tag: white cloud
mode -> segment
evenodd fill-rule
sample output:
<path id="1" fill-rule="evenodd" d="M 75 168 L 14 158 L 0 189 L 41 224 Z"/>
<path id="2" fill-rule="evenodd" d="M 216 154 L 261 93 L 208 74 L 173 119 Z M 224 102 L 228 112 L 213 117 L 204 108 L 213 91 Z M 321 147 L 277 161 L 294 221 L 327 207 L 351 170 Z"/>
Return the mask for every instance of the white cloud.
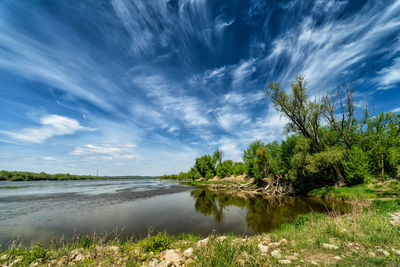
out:
<path id="1" fill-rule="evenodd" d="M 400 107 L 393 109 L 392 112 L 400 112 Z"/>
<path id="2" fill-rule="evenodd" d="M 241 161 L 242 153 L 242 149 L 235 138 L 223 137 L 219 140 L 219 148 L 223 153 L 223 158 L 225 159 L 229 159 L 235 161 Z"/>
<path id="3" fill-rule="evenodd" d="M 136 158 L 132 151 L 133 148 L 137 147 L 137 144 L 127 143 L 125 144 L 105 144 L 95 145 L 89 144 L 76 147 L 73 151 L 70 152 L 71 155 L 82 156 L 87 157 L 91 159 L 111 159 L 109 160 L 118 159 L 132 159 Z"/>
<path id="4" fill-rule="evenodd" d="M 400 82 L 400 57 L 395 59 L 393 64 L 391 66 L 383 68 L 382 70 L 378 72 L 378 76 L 379 75 L 376 79 L 381 86 L 380 89 L 387 89 L 394 85 L 399 84 Z"/>
<path id="5" fill-rule="evenodd" d="M 324 23 L 320 24 L 318 16 L 306 16 L 300 23 L 299 27 L 290 28 L 273 41 L 271 52 L 265 59 L 263 63 L 270 70 L 280 70 L 283 62 L 286 66 L 283 70 L 276 74 L 274 79 L 285 85 L 290 83 L 296 74 L 304 74 L 309 81 L 309 87 L 313 90 L 325 90 L 330 88 L 342 79 L 346 79 L 352 71 L 352 65 L 366 61 L 373 55 L 388 55 L 388 48 L 384 45 L 378 47 L 374 44 L 380 43 L 394 34 L 398 33 L 400 25 L 400 1 L 385 4 L 379 1 L 368 2 L 361 10 L 354 15 L 338 20 L 341 9 L 345 6 L 343 1 L 327 1 L 315 1 L 315 10 L 324 13 Z M 398 69 L 397 65 L 385 70 L 383 83 L 393 83 L 396 79 L 391 72 Z M 336 9 L 324 10 L 320 8 L 327 5 L 333 5 Z M 301 5 L 303 1 L 299 1 L 295 3 Z"/>
<path id="6" fill-rule="evenodd" d="M 74 119 L 62 116 L 56 115 L 50 115 L 48 116 L 44 116 L 40 118 L 40 122 L 41 126 L 37 127 L 28 128 L 24 128 L 16 131 L 7 131 L 1 130 L 0 133 L 4 134 L 16 139 L 24 141 L 37 143 L 41 143 L 52 137 L 57 136 L 73 134 L 78 131 L 95 131 L 96 129 L 85 127 L 80 125 L 78 121 Z"/>

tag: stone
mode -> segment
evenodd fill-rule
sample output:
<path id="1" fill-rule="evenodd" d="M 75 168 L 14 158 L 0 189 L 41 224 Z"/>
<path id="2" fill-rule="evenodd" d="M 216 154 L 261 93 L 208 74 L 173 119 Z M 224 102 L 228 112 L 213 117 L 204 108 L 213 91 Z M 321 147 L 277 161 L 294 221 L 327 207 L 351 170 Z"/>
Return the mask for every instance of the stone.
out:
<path id="1" fill-rule="evenodd" d="M 77 254 L 74 259 L 74 261 L 83 261 L 85 258 L 86 257 L 82 254 Z"/>
<path id="2" fill-rule="evenodd" d="M 17 265 L 21 260 L 22 259 L 18 259 L 14 260 L 11 264 L 11 266 Z"/>
<path id="3" fill-rule="evenodd" d="M 154 267 L 158 265 L 157 264 L 160 262 L 156 259 L 154 257 L 150 262 L 148 266 L 150 267 Z"/>
<path id="4" fill-rule="evenodd" d="M 225 236 L 220 236 L 216 238 L 218 240 L 216 241 L 223 242 L 225 240 L 226 240 L 227 237 Z"/>
<path id="5" fill-rule="evenodd" d="M 291 261 L 286 259 L 282 260 L 279 260 L 278 262 L 283 265 L 291 264 Z"/>
<path id="6" fill-rule="evenodd" d="M 294 256 L 298 257 L 299 255 L 299 253 L 293 253 L 293 257 Z"/>
<path id="7" fill-rule="evenodd" d="M 291 255 L 287 256 L 286 257 L 285 255 L 286 259 L 293 260 L 297 260 L 298 258 L 299 257 L 295 255 L 289 256 Z"/>
<path id="8" fill-rule="evenodd" d="M 208 237 L 204 239 L 197 242 L 196 245 L 198 247 L 202 247 L 206 245 L 207 245 L 208 241 L 209 243 L 209 239 Z"/>
<path id="9" fill-rule="evenodd" d="M 399 256 L 400 256 L 400 250 L 394 249 L 396 248 L 391 248 L 391 251 L 395 254 Z"/>
<path id="10" fill-rule="evenodd" d="M 275 258 L 280 258 L 281 257 L 281 253 L 279 249 L 278 249 L 276 250 L 275 250 L 271 252 L 271 256 Z"/>
<path id="11" fill-rule="evenodd" d="M 289 242 L 284 238 L 278 242 L 281 244 L 286 244 Z"/>
<path id="12" fill-rule="evenodd" d="M 110 245 L 109 250 L 114 251 L 114 253 L 117 253 L 119 251 L 119 247 L 117 246 L 111 246 Z"/>
<path id="13" fill-rule="evenodd" d="M 178 253 L 174 250 L 170 249 L 171 250 L 167 250 L 164 256 L 165 261 L 168 263 L 170 262 L 176 265 L 179 265 L 183 260 L 180 254 Z"/>
<path id="14" fill-rule="evenodd" d="M 68 261 L 68 257 L 67 256 L 63 256 L 60 260 L 59 263 L 63 264 L 67 262 Z"/>
<path id="15" fill-rule="evenodd" d="M 316 261 L 312 260 L 310 263 L 313 265 L 319 265 Z"/>
<path id="16" fill-rule="evenodd" d="M 186 258 L 190 258 L 193 254 L 193 248 L 190 248 L 186 249 L 183 253 L 183 254 Z"/>
<path id="17" fill-rule="evenodd" d="M 270 246 L 275 246 L 276 247 L 280 245 L 280 242 L 271 242 L 267 245 Z"/>
<path id="18" fill-rule="evenodd" d="M 269 249 L 269 247 L 264 245 L 260 243 L 259 242 L 258 247 L 259 249 L 261 254 L 267 254 Z"/>
<path id="19" fill-rule="evenodd" d="M 390 255 L 389 252 L 383 249 L 377 249 L 377 253 L 378 252 L 382 254 L 386 257 L 388 257 Z"/>
<path id="20" fill-rule="evenodd" d="M 324 248 L 332 250 L 336 250 L 340 248 L 339 247 L 335 245 L 324 243 L 322 244 L 323 248 Z"/>
<path id="21" fill-rule="evenodd" d="M 0 260 L 7 260 L 8 259 L 8 255 L 6 254 L 5 254 L 1 256 Z"/>
<path id="22" fill-rule="evenodd" d="M 332 257 L 336 260 L 341 260 L 343 259 L 339 256 Z"/>
<path id="23" fill-rule="evenodd" d="M 367 254 L 371 257 L 376 257 L 376 254 L 374 252 L 370 252 Z"/>

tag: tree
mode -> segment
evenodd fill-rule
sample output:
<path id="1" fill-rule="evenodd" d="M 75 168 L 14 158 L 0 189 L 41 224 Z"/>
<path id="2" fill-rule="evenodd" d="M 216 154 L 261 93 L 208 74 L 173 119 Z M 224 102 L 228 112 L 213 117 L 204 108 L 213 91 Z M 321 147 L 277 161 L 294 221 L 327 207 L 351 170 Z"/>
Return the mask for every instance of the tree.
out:
<path id="1" fill-rule="evenodd" d="M 287 94 L 281 88 L 280 84 L 275 82 L 270 82 L 265 91 L 266 94 L 271 97 L 277 111 L 281 113 L 289 119 L 289 123 L 287 125 L 287 131 L 300 133 L 307 138 L 313 140 L 313 145 L 321 149 L 322 145 L 319 134 L 321 109 L 321 105 L 315 101 L 309 100 L 306 93 L 306 82 L 303 76 L 296 76 L 295 81 L 291 83 L 291 93 Z"/>
<path id="2" fill-rule="evenodd" d="M 216 175 L 221 178 L 227 177 L 232 175 L 233 171 L 233 162 L 230 160 L 226 160 L 217 165 L 216 171 Z"/>
<path id="3" fill-rule="evenodd" d="M 221 151 L 217 149 L 214 153 L 213 156 L 213 160 L 219 164 L 221 164 L 222 160 L 223 154 Z"/>
<path id="4" fill-rule="evenodd" d="M 382 113 L 373 117 L 368 120 L 366 134 L 366 150 L 368 153 L 370 160 L 370 168 L 376 173 L 380 172 L 382 176 L 386 173 L 395 176 L 399 159 L 400 135 L 400 115 L 396 113 L 391 112 L 387 113 Z"/>
<path id="5" fill-rule="evenodd" d="M 321 135 L 322 131 L 320 128 L 321 122 L 321 114 L 324 109 L 323 105 L 315 100 L 311 101 L 306 93 L 306 82 L 303 75 L 296 76 L 295 81 L 291 83 L 291 91 L 288 95 L 284 90 L 282 90 L 279 83 L 271 82 L 270 83 L 265 90 L 265 93 L 272 98 L 275 108 L 281 113 L 289 119 L 289 123 L 287 125 L 287 131 L 290 132 L 299 133 L 309 140 L 312 150 L 309 152 L 314 153 L 322 152 L 325 148 Z M 333 163 L 330 167 L 334 170 L 337 176 L 337 186 L 344 186 L 345 182 L 340 167 L 337 163 Z"/>
<path id="6" fill-rule="evenodd" d="M 199 173 L 202 177 L 207 178 L 213 177 L 215 174 L 215 166 L 216 162 L 215 158 L 214 158 L 209 155 L 205 155 L 199 158 L 196 158 L 194 167 Z"/>

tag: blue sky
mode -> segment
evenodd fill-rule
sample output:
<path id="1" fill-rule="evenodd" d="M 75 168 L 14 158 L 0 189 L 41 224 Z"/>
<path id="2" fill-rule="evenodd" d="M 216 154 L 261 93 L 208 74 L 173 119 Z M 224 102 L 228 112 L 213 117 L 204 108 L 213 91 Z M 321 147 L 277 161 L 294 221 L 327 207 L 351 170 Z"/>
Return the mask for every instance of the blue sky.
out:
<path id="1" fill-rule="evenodd" d="M 283 137 L 282 129 L 286 121 L 277 114 L 262 92 L 270 80 L 278 81 L 286 89 L 297 73 L 307 77 L 310 96 L 315 97 L 339 88 L 349 82 L 356 93 L 360 104 L 366 101 L 375 113 L 386 111 L 400 111 L 400 0 L 360 1 L 319 0 L 314 1 L 208 0 L 97 0 L 75 1 L 53 0 L 2 0 L 0 4 L 0 169 L 72 173 L 77 174 L 95 174 L 98 167 L 100 175 L 158 175 L 188 170 L 196 157 L 220 148 L 227 159 L 240 160 L 242 150 L 252 141 L 258 139 L 269 142 Z"/>

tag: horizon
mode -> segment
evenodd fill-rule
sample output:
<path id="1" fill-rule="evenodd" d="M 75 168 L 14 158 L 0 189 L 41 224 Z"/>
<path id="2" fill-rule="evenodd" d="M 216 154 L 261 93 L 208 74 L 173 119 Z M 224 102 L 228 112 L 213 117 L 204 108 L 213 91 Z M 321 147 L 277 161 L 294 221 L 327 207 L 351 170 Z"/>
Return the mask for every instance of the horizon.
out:
<path id="1" fill-rule="evenodd" d="M 348 1 L 330 0 L 300 1 L 228 1 L 224 2 L 177 0 L 147 2 L 139 0 L 86 1 L 78 4 L 61 0 L 34 2 L 26 1 L 3 1 L 0 5 L 0 78 L 2 86 L 0 93 L 0 170 L 95 175 L 98 168 L 100 176 L 157 176 L 188 171 L 196 157 L 221 149 L 225 159 L 241 161 L 242 151 L 255 139 L 266 143 L 284 138 L 283 131 L 286 120 L 281 117 L 262 91 L 270 81 L 277 81 L 287 90 L 297 74 L 305 74 L 309 96 L 317 98 L 326 93 L 338 90 L 349 82 L 357 97 L 358 106 L 367 101 L 374 114 L 391 111 L 400 113 L 400 0 L 382 1 Z"/>

